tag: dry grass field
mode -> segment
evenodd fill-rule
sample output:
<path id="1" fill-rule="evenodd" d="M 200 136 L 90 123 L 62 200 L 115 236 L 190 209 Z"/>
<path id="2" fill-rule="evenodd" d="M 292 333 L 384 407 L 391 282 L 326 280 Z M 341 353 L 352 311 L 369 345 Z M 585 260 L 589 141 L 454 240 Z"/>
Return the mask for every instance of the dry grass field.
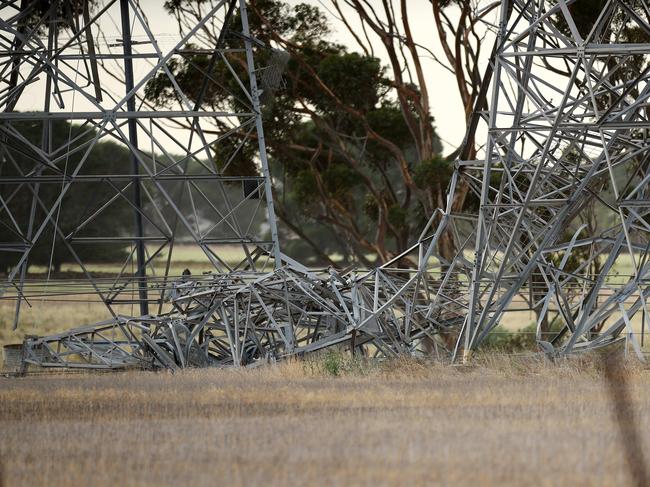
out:
<path id="1" fill-rule="evenodd" d="M 134 372 L 96 375 L 69 374 L 0 379 L 0 458 L 3 485 L 263 485 L 632 485 L 608 390 L 598 366 L 589 361 L 549 364 L 541 359 L 478 358 L 478 366 L 470 369 L 407 361 L 371 365 L 358 362 L 341 362 L 333 370 L 327 359 L 288 363 L 251 370 L 189 370 L 179 374 Z M 650 447 L 650 369 L 630 363 L 625 370 L 642 440 Z"/>
<path id="2" fill-rule="evenodd" d="M 329 363 L 327 357 L 251 370 L 189 370 L 178 374 L 137 372 L 106 374 L 35 375 L 22 378 L 0 378 L 0 487 L 19 485 L 219 485 L 278 485 L 633 485 L 610 396 L 603 376 L 595 360 L 573 360 L 553 365 L 543 360 L 488 355 L 477 358 L 477 367 L 469 369 L 409 361 L 369 364 L 348 361 Z M 109 317 L 102 303 L 78 302 L 62 296 L 60 301 L 34 299 L 22 308 L 20 329 L 11 331 L 15 302 L 0 301 L 0 345 L 21 342 L 25 334 L 49 334 Z M 637 421 L 634 426 L 650 452 L 650 369 L 630 363 L 626 370 Z M 508 312 L 501 324 L 508 330 L 519 330 L 535 319 L 531 312 Z M 198 272 L 202 265 L 189 250 L 176 270 L 178 274 L 186 266 Z M 132 306 L 123 306 L 119 313 L 138 313 Z"/>

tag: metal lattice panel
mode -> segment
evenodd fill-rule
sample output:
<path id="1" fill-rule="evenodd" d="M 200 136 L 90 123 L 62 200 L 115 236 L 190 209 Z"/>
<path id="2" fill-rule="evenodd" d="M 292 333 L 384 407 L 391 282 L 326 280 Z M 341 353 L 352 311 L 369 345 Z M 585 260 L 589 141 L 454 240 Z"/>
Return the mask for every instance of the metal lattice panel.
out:
<path id="1" fill-rule="evenodd" d="M 462 345 L 467 350 L 476 348 L 501 319 L 517 295 L 527 294 L 530 307 L 540 311 L 537 332 L 539 341 L 541 320 L 553 309 L 563 325 L 560 332 L 539 342 L 550 353 L 564 353 L 605 345 L 626 334 L 638 352 L 640 347 L 632 327 L 633 316 L 644 323 L 647 318 L 650 269 L 648 263 L 649 235 L 648 115 L 646 107 L 650 88 L 647 60 L 650 44 L 632 37 L 648 39 L 648 2 L 608 1 L 593 24 L 572 18 L 572 2 L 528 2 L 514 0 L 503 4 L 488 125 L 487 155 L 480 173 L 480 208 L 475 236 L 475 256 L 472 269 L 470 302 Z M 594 234 L 584 217 L 591 204 L 604 228 Z M 629 269 L 618 276 L 615 267 Z"/>
<path id="2" fill-rule="evenodd" d="M 254 270 L 272 268 L 279 251 L 262 127 L 253 51 L 260 48 L 249 35 L 245 3 L 233 0 L 214 2 L 184 38 L 158 41 L 148 24 L 145 3 L 126 0 L 100 2 L 59 0 L 51 2 L 5 1 L 0 9 L 0 49 L 4 54 L 0 60 L 0 223 L 7 238 L 0 249 L 18 257 L 4 285 L 5 298 L 13 293 L 27 299 L 42 292 L 36 281 L 24 282 L 31 252 L 40 243 L 60 247 L 86 276 L 85 292 L 96 294 L 114 315 L 117 304 L 139 303 L 141 315 L 161 311 L 162 295 L 170 278 L 180 273 L 171 268 L 176 245 L 199 247 L 207 269 L 225 273 L 236 268 Z M 99 253 L 126 248 L 120 272 L 108 274 L 93 271 L 89 262 Z M 172 67 L 184 63 L 193 67 L 193 81 L 182 90 Z M 117 159 L 98 169 L 92 160 L 112 147 Z M 83 211 L 68 202 L 68 197 L 82 190 L 89 196 Z M 115 39 L 104 36 L 101 26 L 119 22 L 120 34 Z M 205 39 L 201 31 L 206 24 L 221 34 L 215 40 Z M 153 106 L 151 92 L 165 93 L 165 104 Z M 38 137 L 26 137 L 29 130 L 40 132 Z"/>

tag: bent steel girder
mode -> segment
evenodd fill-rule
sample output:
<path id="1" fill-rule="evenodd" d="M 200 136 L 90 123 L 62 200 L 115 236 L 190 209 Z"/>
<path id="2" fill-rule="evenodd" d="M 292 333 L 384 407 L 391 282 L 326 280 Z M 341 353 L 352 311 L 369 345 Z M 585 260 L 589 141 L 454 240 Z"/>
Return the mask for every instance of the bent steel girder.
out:
<path id="1" fill-rule="evenodd" d="M 395 306 L 373 311 L 374 295 L 389 302 L 394 296 L 393 284 L 378 276 L 368 288 L 351 276 L 340 275 L 335 272 L 318 274 L 295 265 L 287 265 L 268 273 L 234 272 L 197 279 L 187 278 L 175 282 L 166 295 L 174 307 L 171 312 L 153 317 L 135 317 L 119 316 L 113 320 L 70 330 L 64 333 L 40 338 L 28 337 L 24 342 L 23 363 L 48 367 L 117 369 L 130 367 L 178 369 L 188 367 L 223 366 L 252 366 L 293 356 L 298 356 L 335 346 L 348 347 L 361 353 L 382 356 L 394 356 L 404 352 L 413 353 L 425 333 L 434 334 L 436 330 L 423 328 L 416 317 L 410 317 L 414 324 L 405 329 L 404 320 L 395 315 Z"/>
<path id="2" fill-rule="evenodd" d="M 573 2 L 534 2 L 513 0 L 503 2 L 489 118 L 485 160 L 480 173 L 481 186 L 468 314 L 459 346 L 467 352 L 477 347 L 500 321 L 517 294 L 529 294 L 531 308 L 540 310 L 536 336 L 543 347 L 552 353 L 566 353 L 608 344 L 626 335 L 640 354 L 631 321 L 635 315 L 648 319 L 647 299 L 650 268 L 647 264 L 649 238 L 648 151 L 647 131 L 650 126 L 646 106 L 650 90 L 650 72 L 647 67 L 650 44 L 628 42 L 623 32 L 634 28 L 642 39 L 648 39 L 647 2 L 607 2 L 593 25 L 577 25 L 571 15 Z M 606 229 L 597 235 L 590 234 L 583 219 L 587 205 L 594 205 Z M 541 337 L 541 321 L 552 309 L 563 323 L 562 331 L 550 337 Z M 614 268 L 629 260 L 631 270 L 622 283 Z M 598 261 L 599 273 L 593 274 L 593 263 Z M 504 13 L 512 8 L 509 18 Z"/>
<path id="3" fill-rule="evenodd" d="M 5 298 L 17 298 L 16 325 L 21 301 L 48 294 L 49 278 L 25 280 L 31 252 L 37 244 L 63 248 L 87 280 L 87 285 L 66 292 L 97 296 L 117 316 L 116 305 L 139 304 L 141 315 L 162 311 L 164 286 L 181 272 L 172 268 L 175 243 L 200 248 L 207 270 L 225 272 L 238 268 L 265 270 L 278 264 L 279 248 L 263 130 L 254 51 L 265 48 L 250 36 L 245 2 L 237 0 L 214 1 L 184 38 L 159 41 L 148 22 L 145 4 L 130 0 L 107 0 L 103 2 L 59 0 L 47 3 L 17 0 L 3 3 L 0 11 L 0 132 L 0 224 L 5 235 L 0 250 L 17 256 L 1 289 Z M 98 245 L 98 252 L 111 248 L 124 250 L 121 269 L 109 275 L 93 267 L 92 245 Z M 130 155 L 102 169 L 92 165 L 92 159 L 109 146 Z M 83 185 L 89 197 L 85 210 L 65 204 Z M 184 63 L 192 68 L 193 83 L 180 83 L 173 68 Z M 107 38 L 101 26 L 112 24 L 115 17 L 122 18 L 118 39 Z M 200 32 L 208 23 L 220 36 L 208 43 Z M 150 93 L 162 86 L 166 103 L 154 105 Z M 43 133 L 38 139 L 25 135 L 35 127 Z M 237 167 L 238 158 L 249 158 L 246 168 Z M 115 221 L 116 215 L 134 221 L 128 225 Z M 260 225 L 268 227 L 268 237 L 261 237 Z"/>
<path id="4" fill-rule="evenodd" d="M 133 367 L 178 369 L 188 367 L 219 366 L 253 366 L 293 356 L 300 356 L 336 346 L 371 357 L 435 354 L 446 357 L 450 338 L 461 324 L 466 307 L 467 286 L 450 271 L 441 280 L 440 273 L 431 269 L 437 236 L 425 238 L 404 253 L 385 265 L 365 273 L 339 273 L 333 269 L 318 271 L 308 269 L 288 257 L 281 255 L 282 266 L 271 272 L 235 271 L 198 277 L 184 276 L 167 287 L 164 298 L 171 304 L 171 311 L 154 316 L 118 316 L 111 320 L 44 337 L 28 337 L 23 344 L 23 366 L 115 369 Z M 427 228 L 435 222 L 435 214 Z"/>

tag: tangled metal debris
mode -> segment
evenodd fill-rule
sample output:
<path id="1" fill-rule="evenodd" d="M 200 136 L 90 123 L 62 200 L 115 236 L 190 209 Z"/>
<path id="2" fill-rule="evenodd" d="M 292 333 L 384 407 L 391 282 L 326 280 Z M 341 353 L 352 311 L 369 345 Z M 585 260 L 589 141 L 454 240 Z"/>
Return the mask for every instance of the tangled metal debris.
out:
<path id="1" fill-rule="evenodd" d="M 175 369 L 191 366 L 248 366 L 312 352 L 336 345 L 346 345 L 359 353 L 387 356 L 424 351 L 434 343 L 433 336 L 438 333 L 435 324 L 442 313 L 435 314 L 427 296 L 424 275 L 416 271 L 381 268 L 363 275 L 341 275 L 334 271 L 317 274 L 295 263 L 289 263 L 269 273 L 235 272 L 193 279 L 189 276 L 174 283 L 167 293 L 174 310 L 166 314 L 136 318 L 120 316 L 105 322 L 72 330 L 59 335 L 26 339 L 24 347 L 24 362 L 52 367 L 114 368 L 132 366 Z"/>
<path id="2" fill-rule="evenodd" d="M 165 276 L 158 286 L 135 280 L 145 293 L 155 287 L 170 311 L 132 317 L 114 313 L 111 320 L 51 336 L 26 338 L 21 353 L 22 363 L 56 367 L 113 368 L 130 367 L 249 366 L 337 346 L 371 356 L 447 354 L 455 360 L 469 358 L 507 313 L 521 307 L 537 312 L 536 338 L 541 349 L 552 357 L 625 341 L 642 357 L 644 326 L 650 317 L 648 301 L 650 290 L 650 118 L 650 70 L 646 66 L 650 49 L 649 2 L 607 1 L 593 24 L 571 17 L 575 1 L 502 0 L 500 17 L 494 26 L 495 48 L 486 79 L 491 89 L 486 110 L 480 102 L 472 126 L 487 126 L 484 159 L 456 162 L 446 205 L 432 216 L 413 247 L 387 264 L 367 272 L 312 271 L 280 253 L 275 230 L 268 247 L 247 253 L 242 265 L 206 275 Z M 251 83 L 252 120 L 262 134 L 259 100 L 245 13 L 245 1 L 239 1 Z M 456 193 L 467 190 L 479 200 L 478 214 L 453 214 L 450 209 Z M 262 137 L 260 187 L 265 187 L 268 221 L 274 225 L 270 184 Z M 445 261 L 436 251 L 442 235 L 453 235 L 458 250 L 453 261 Z M 253 240 L 238 233 L 239 244 L 255 246 Z M 194 235 L 198 244 L 207 247 L 205 236 Z M 259 258 L 272 262 L 272 267 L 258 266 Z M 551 316 L 560 327 L 548 327 Z M 236 2 L 218 2 L 224 9 Z M 595 214 L 601 225 L 590 225 Z"/>

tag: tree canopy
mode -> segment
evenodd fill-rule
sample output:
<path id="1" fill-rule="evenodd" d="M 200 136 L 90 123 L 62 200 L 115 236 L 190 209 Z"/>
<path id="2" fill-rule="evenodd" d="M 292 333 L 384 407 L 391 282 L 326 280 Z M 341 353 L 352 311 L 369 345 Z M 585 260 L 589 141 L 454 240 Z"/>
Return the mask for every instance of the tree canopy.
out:
<path id="1" fill-rule="evenodd" d="M 264 101 L 264 125 L 275 188 L 276 210 L 287 230 L 302 237 L 284 249 L 295 254 L 316 255 L 325 262 L 333 251 L 365 264 L 387 260 L 404 249 L 417 235 L 427 217 L 443 198 L 451 164 L 440 156 L 442 150 L 427 103 L 424 109 L 418 85 L 403 81 L 396 81 L 391 71 L 370 53 L 353 51 L 331 39 L 331 27 L 323 11 L 309 4 L 292 5 L 278 0 L 258 0 L 250 3 L 250 23 L 253 36 L 269 48 L 258 51 L 256 64 L 263 67 L 273 63 L 278 51 L 288 52 L 289 58 L 284 69 L 284 85 Z M 208 62 L 208 55 L 192 55 L 170 63 L 169 67 L 182 88 L 192 94 L 192 79 Z M 147 86 L 148 99 L 157 105 L 173 103 L 174 91 L 169 78 L 162 74 Z M 234 91 L 215 87 L 206 95 L 213 106 L 237 108 L 238 100 L 227 93 Z M 184 17 L 200 3 L 193 0 L 166 2 L 167 9 L 178 18 L 182 30 Z M 246 79 L 242 55 L 228 54 L 231 64 L 239 67 L 241 77 Z M 249 164 L 254 155 L 241 153 L 240 158 Z M 443 170 L 436 176 L 430 175 L 433 167 Z M 213 31 L 210 36 L 217 38 L 219 33 Z"/>

